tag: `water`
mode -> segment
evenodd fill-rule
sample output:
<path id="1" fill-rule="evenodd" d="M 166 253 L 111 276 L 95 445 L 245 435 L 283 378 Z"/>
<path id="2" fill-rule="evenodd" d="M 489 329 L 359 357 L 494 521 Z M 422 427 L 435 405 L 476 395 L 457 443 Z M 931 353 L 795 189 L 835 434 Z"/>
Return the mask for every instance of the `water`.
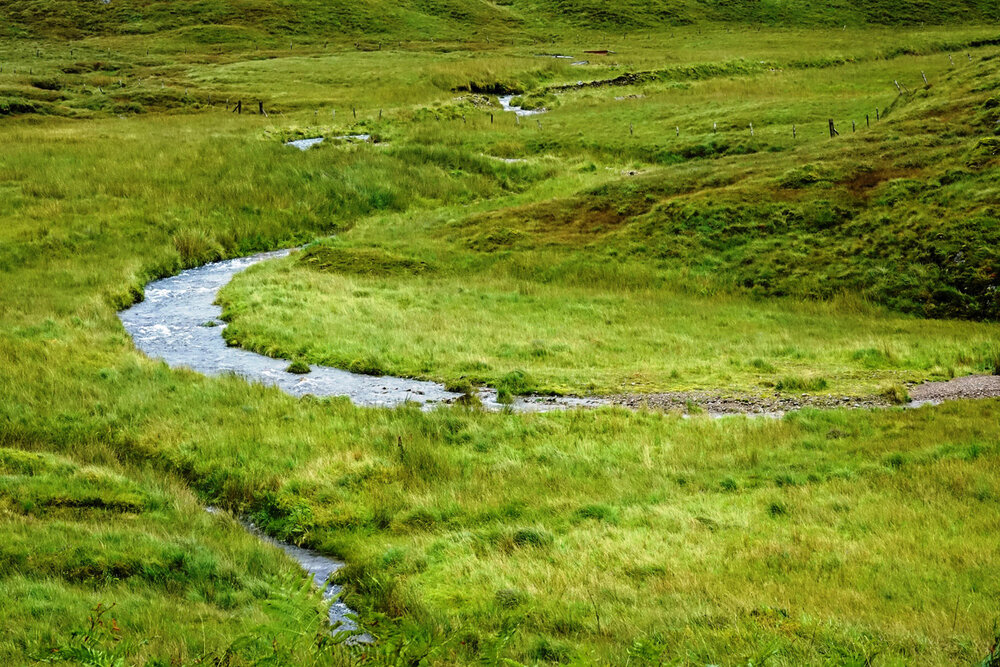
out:
<path id="1" fill-rule="evenodd" d="M 285 146 L 292 146 L 304 151 L 323 142 L 325 137 L 314 137 L 312 138 L 308 138 L 290 141 L 286 142 Z"/>
<path id="2" fill-rule="evenodd" d="M 546 113 L 548 110 L 544 108 L 531 110 L 526 110 L 521 107 L 510 105 L 515 95 L 506 95 L 497 97 L 499 102 L 504 111 L 512 112 L 519 116 L 531 116 Z"/>
<path id="3" fill-rule="evenodd" d="M 313 584 L 321 591 L 324 600 L 333 601 L 328 610 L 328 619 L 334 634 L 353 633 L 345 642 L 350 645 L 373 642 L 373 638 L 366 633 L 354 634 L 358 632 L 358 626 L 352 616 L 357 614 L 339 599 L 343 588 L 329 581 L 332 575 L 344 567 L 344 563 L 325 556 L 317 552 L 277 540 L 267 535 L 251 522 L 241 520 L 241 524 L 249 532 L 265 542 L 279 548 L 313 577 Z M 217 514 L 219 509 L 207 506 L 206 511 L 212 514 Z"/>
<path id="4" fill-rule="evenodd" d="M 298 148 L 303 151 L 307 150 L 313 146 L 317 145 L 323 142 L 326 138 L 321 137 L 315 137 L 289 141 L 284 145 Z M 348 140 L 353 140 L 367 142 L 371 140 L 371 135 L 367 134 L 351 134 L 347 135 L 341 135 L 333 137 L 333 139 Z"/>
<path id="5" fill-rule="evenodd" d="M 300 375 L 287 372 L 289 361 L 267 357 L 247 350 L 228 346 L 222 335 L 226 324 L 220 320 L 221 308 L 215 304 L 218 292 L 238 273 L 259 262 L 288 256 L 291 250 L 281 250 L 209 264 L 186 270 L 175 276 L 152 282 L 145 287 L 145 300 L 119 313 L 119 317 L 138 349 L 151 358 L 162 359 L 171 367 L 186 368 L 211 376 L 234 374 L 249 381 L 277 387 L 293 396 L 344 396 L 361 407 L 394 407 L 410 402 L 427 408 L 453 402 L 462 395 L 433 382 L 387 376 L 380 377 L 353 373 L 340 369 L 312 364 L 310 374 Z M 521 412 L 537 412 L 579 407 L 595 407 L 606 403 L 600 399 L 565 397 L 519 397 L 509 406 L 500 404 L 495 390 L 485 389 L 478 393 L 485 408 L 493 410 L 509 409 Z"/>

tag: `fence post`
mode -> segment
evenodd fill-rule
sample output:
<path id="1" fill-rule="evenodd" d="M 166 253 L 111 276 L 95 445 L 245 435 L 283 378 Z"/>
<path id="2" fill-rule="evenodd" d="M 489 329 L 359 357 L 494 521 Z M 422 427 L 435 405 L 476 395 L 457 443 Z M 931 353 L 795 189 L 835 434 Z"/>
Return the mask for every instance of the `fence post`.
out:
<path id="1" fill-rule="evenodd" d="M 754 130 L 752 122 L 750 122 L 749 125 L 750 133 L 752 138 L 754 135 Z"/>
<path id="2" fill-rule="evenodd" d="M 839 136 L 839 132 L 836 130 L 833 118 L 828 120 L 830 136 L 831 137 Z"/>
<path id="3" fill-rule="evenodd" d="M 793 139 L 796 139 L 797 137 L 797 132 L 796 127 L 793 123 L 792 128 Z"/>

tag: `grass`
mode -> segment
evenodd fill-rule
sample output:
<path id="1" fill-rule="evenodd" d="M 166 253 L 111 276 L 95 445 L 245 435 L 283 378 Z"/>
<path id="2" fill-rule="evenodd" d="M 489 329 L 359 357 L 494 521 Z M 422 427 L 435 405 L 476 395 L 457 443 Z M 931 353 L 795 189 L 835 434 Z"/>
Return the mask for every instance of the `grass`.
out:
<path id="1" fill-rule="evenodd" d="M 239 277 L 222 292 L 227 340 L 268 355 L 291 359 L 300 355 L 321 364 L 349 369 L 365 358 L 376 373 L 496 386 L 507 373 L 521 370 L 531 377 L 521 391 L 549 393 L 608 393 L 698 389 L 761 392 L 774 391 L 873 394 L 887 381 L 909 382 L 991 370 L 995 325 L 965 322 L 930 321 L 893 314 L 849 299 L 817 303 L 787 299 L 762 302 L 733 294 L 707 297 L 677 291 L 661 276 L 629 266 L 601 274 L 580 262 L 562 269 L 560 279 L 544 281 L 510 275 L 527 267 L 503 265 L 479 275 L 454 275 L 446 264 L 420 272 L 396 263 L 373 277 L 368 254 L 351 267 L 331 273 L 316 268 L 315 257 L 326 248 L 320 245 L 292 258 L 256 268 Z M 788 375 L 806 375 L 817 379 L 789 382 Z"/>
<path id="2" fill-rule="evenodd" d="M 5 629 L 0 655 L 7 664 L 48 659 L 57 661 L 75 653 L 87 655 L 91 660 L 128 658 L 133 664 L 168 656 L 185 663 L 216 658 L 230 652 L 239 661 L 259 659 L 274 654 L 308 656 L 321 626 L 314 611 L 319 602 L 295 567 L 230 521 L 207 514 L 184 484 L 148 472 L 116 470 L 114 466 L 79 465 L 64 457 L 25 451 L 15 446 L 0 448 L 0 524 L 4 537 L 0 553 L 3 570 L 0 586 L 6 601 L 0 622 Z M 87 627 L 90 615 L 104 622 L 97 628 Z M 171 618 L 171 631 L 164 633 L 163 618 Z"/>
<path id="3" fill-rule="evenodd" d="M 552 169 L 550 191 L 509 192 L 496 203 L 364 220 L 330 243 L 311 246 L 300 258 L 255 268 L 223 291 L 228 341 L 267 354 L 374 373 L 496 385 L 512 371 L 525 373 L 524 391 L 584 393 L 694 389 L 872 394 L 890 385 L 992 370 L 996 326 L 928 318 L 996 319 L 996 292 L 995 158 L 979 146 L 990 132 L 989 59 L 954 67 L 939 54 L 806 70 L 714 76 L 678 87 L 667 81 L 626 87 L 634 97 L 624 99 L 620 87 L 567 92 L 541 127 L 510 130 L 461 122 L 465 136 L 458 140 L 421 127 L 414 139 L 477 147 L 483 154 L 528 161 L 505 166 Z M 904 70 L 927 73 L 941 84 L 879 102 L 884 79 Z M 839 117 L 870 117 L 857 131 L 831 142 L 824 122 L 795 123 L 833 105 Z M 456 175 L 484 170 L 483 164 L 452 159 Z M 595 137 L 584 132 L 589 125 L 618 128 Z M 712 133 L 710 118 L 733 119 Z M 757 118 L 754 136 L 744 129 Z"/>
<path id="4" fill-rule="evenodd" d="M 999 443 L 996 400 L 911 410 L 802 412 L 777 420 L 690 418 L 612 410 L 541 415 L 489 414 L 470 408 L 361 410 L 341 400 L 296 399 L 233 377 L 207 378 L 142 357 L 126 337 L 114 312 L 140 296 L 145 282 L 209 260 L 337 237 L 240 277 L 225 298 L 234 333 L 264 312 L 291 314 L 287 342 L 268 329 L 257 346 L 285 346 L 304 364 L 330 345 L 367 371 L 416 369 L 467 392 L 474 372 L 506 391 L 647 389 L 729 383 L 766 390 L 765 381 L 814 391 L 881 390 L 900 398 L 904 380 L 981 370 L 997 361 L 989 294 L 995 212 L 995 48 L 989 24 L 896 30 L 854 25 L 872 12 L 847 2 L 829 10 L 793 5 L 795 25 L 836 22 L 837 30 L 743 28 L 744 24 L 662 27 L 707 11 L 703 4 L 584 6 L 597 32 L 548 20 L 567 5 L 518 2 L 464 11 L 459 3 L 361 7 L 339 19 L 311 4 L 226 7 L 205 3 L 178 19 L 165 3 L 115 2 L 111 5 L 7 3 L 0 12 L 0 110 L 0 227 L 0 584 L 4 600 L 0 662 L 23 665 L 40 656 L 144 664 L 287 664 L 658 663 L 771 664 L 975 662 L 995 647 Z M 377 646 L 350 650 L 323 639 L 320 603 L 291 563 L 238 528 L 228 515 L 250 516 L 271 534 L 347 559 L 339 580 Z M 541 121 L 521 123 L 456 88 L 471 82 L 510 84 L 559 103 Z M 348 326 L 323 310 L 332 307 L 383 319 L 379 336 L 316 337 L 316 325 Z M 302 153 L 280 143 L 318 131 L 329 136 L 369 131 L 375 144 L 326 143 Z M 596 44 L 618 52 L 582 67 L 534 56 L 541 50 L 580 52 Z M 555 86 L 652 71 L 629 85 L 554 92 Z M 992 6 L 953 3 L 938 11 L 981 19 Z M 464 347 L 468 362 L 495 358 L 488 370 L 459 370 L 449 356 Z M 270 116 L 228 111 L 236 99 L 264 102 Z M 876 107 L 887 113 L 872 130 L 845 131 Z M 928 299 L 899 286 L 903 274 L 934 287 Z M 765 4 L 752 17 L 766 23 L 788 18 Z M 618 350 L 588 342 L 577 331 L 611 338 Z M 724 330 L 719 322 L 743 320 L 752 336 Z M 823 136 L 831 114 L 843 133 L 837 142 Z M 454 346 L 422 368 L 437 340 Z M 667 342 L 678 345 L 677 363 L 655 353 Z M 622 377 L 628 366 L 650 370 L 647 380 Z M 752 10 L 715 6 L 735 19 Z M 415 25 L 436 41 L 410 39 Z M 396 356 L 374 354 L 395 340 Z M 206 16 L 232 25 L 202 28 Z M 912 91 L 898 97 L 892 78 Z"/>

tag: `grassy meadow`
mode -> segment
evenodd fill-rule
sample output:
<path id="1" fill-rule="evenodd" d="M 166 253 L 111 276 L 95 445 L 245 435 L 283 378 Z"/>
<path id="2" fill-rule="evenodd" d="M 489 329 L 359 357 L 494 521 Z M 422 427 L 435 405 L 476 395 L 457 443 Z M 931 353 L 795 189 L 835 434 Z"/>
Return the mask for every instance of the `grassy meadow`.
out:
<path id="1" fill-rule="evenodd" d="M 328 6 L 310 2 L 200 3 L 185 13 L 164 2 L 69 3 L 16 0 L 0 8 L 0 391 L 0 663 L 215 664 L 996 664 L 1000 601 L 1000 413 L 996 399 L 881 411 L 803 411 L 778 419 L 708 418 L 608 409 L 537 415 L 493 414 L 460 407 L 360 409 L 341 399 L 299 399 L 232 377 L 208 378 L 146 358 L 135 350 L 116 316 L 150 280 L 212 260 L 302 244 L 307 249 L 240 275 L 222 294 L 231 342 L 289 358 L 465 383 L 499 383 L 516 370 L 532 380 L 519 390 L 604 393 L 691 389 L 867 394 L 910 381 L 996 370 L 1000 348 L 997 325 L 997 16 L 991 2 L 840 4 L 811 9 L 806 4 L 605 3 L 574 3 L 527 0 L 477 6 L 455 1 Z M 321 599 L 293 563 L 240 528 L 235 518 L 249 518 L 271 535 L 344 559 L 338 581 L 376 645 L 348 647 L 327 637 Z M 487 92 L 501 89 L 550 111 L 518 122 Z M 304 153 L 281 144 L 292 137 L 372 133 L 374 143 L 328 141 Z M 966 19 L 970 25 L 887 27 L 908 11 L 914 23 Z"/>

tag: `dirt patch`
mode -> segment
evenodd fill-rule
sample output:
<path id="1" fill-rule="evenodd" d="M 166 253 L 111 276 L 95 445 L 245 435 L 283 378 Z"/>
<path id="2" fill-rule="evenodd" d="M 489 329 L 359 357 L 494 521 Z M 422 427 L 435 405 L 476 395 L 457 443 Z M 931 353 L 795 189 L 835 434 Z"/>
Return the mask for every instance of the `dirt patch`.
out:
<path id="1" fill-rule="evenodd" d="M 633 409 L 648 409 L 691 414 L 706 413 L 712 415 L 733 415 L 738 414 L 779 416 L 785 413 L 805 408 L 824 409 L 869 409 L 890 407 L 891 403 L 883 397 L 822 396 L 806 395 L 777 395 L 769 396 L 737 395 L 725 396 L 703 391 L 686 391 L 649 394 L 625 394 L 608 397 L 613 404 Z"/>
<path id="2" fill-rule="evenodd" d="M 940 382 L 928 382 L 911 388 L 909 392 L 912 402 L 937 402 L 949 400 L 993 398 L 1000 397 L 1000 375 L 973 375 Z"/>
<path id="3" fill-rule="evenodd" d="M 883 182 L 899 178 L 909 178 L 915 174 L 914 170 L 890 169 L 861 169 L 838 182 L 845 187 L 857 198 L 867 198 L 872 190 Z"/>
<path id="4" fill-rule="evenodd" d="M 644 211 L 634 211 L 599 202 L 588 202 L 572 200 L 557 200 L 483 215 L 470 220 L 469 227 L 472 233 L 467 236 L 467 244 L 474 249 L 495 250 L 494 243 L 482 244 L 486 236 L 495 241 L 498 237 L 498 230 L 510 230 L 509 234 L 501 234 L 504 247 L 537 243 L 550 244 L 573 244 L 586 243 L 617 230 L 629 222 L 633 216 Z"/>
<path id="5" fill-rule="evenodd" d="M 377 248 L 351 248 L 320 245 L 306 248 L 298 258 L 299 263 L 315 271 L 360 275 L 385 275 L 422 273 L 431 269 L 426 262 L 393 254 Z"/>
<path id="6" fill-rule="evenodd" d="M 694 414 L 727 415 L 738 414 L 779 416 L 785 413 L 806 408 L 821 409 L 870 409 L 894 407 L 895 403 L 885 396 L 857 396 L 787 395 L 757 396 L 746 394 L 725 395 L 704 391 L 685 391 L 648 394 L 624 394 L 605 397 L 610 403 L 632 409 L 646 409 Z M 954 400 L 1000 398 L 1000 376 L 984 375 L 973 375 L 940 382 L 928 382 L 908 387 L 910 402 L 902 407 L 914 407 Z"/>

